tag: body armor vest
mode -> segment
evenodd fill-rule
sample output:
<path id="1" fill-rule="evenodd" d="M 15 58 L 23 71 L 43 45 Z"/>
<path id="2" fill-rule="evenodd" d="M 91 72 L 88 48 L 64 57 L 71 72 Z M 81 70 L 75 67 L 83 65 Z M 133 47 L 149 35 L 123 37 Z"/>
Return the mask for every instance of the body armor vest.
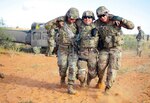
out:
<path id="1" fill-rule="evenodd" d="M 98 43 L 98 37 L 96 34 L 93 38 L 91 35 L 91 30 L 96 27 L 92 24 L 93 25 L 85 25 L 83 22 L 79 28 L 80 40 L 80 48 L 92 48 L 97 47 Z"/>
<path id="2" fill-rule="evenodd" d="M 121 29 L 113 24 L 112 22 L 108 23 L 110 24 L 100 23 L 101 25 L 98 26 L 98 30 L 100 35 L 100 39 L 101 39 L 103 43 L 103 47 L 106 48 L 110 48 L 119 46 L 123 44 L 123 37 Z"/>

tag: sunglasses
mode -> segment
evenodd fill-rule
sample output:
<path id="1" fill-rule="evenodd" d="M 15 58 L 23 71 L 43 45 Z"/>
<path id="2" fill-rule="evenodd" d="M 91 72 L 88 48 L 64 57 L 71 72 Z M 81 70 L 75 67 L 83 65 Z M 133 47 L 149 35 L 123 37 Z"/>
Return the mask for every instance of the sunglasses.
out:
<path id="1" fill-rule="evenodd" d="M 87 19 L 88 18 L 89 19 L 94 17 L 91 16 L 83 16 L 83 19 Z"/>
<path id="2" fill-rule="evenodd" d="M 104 14 L 102 15 L 98 15 L 99 18 L 101 18 L 107 15 Z"/>
<path id="3" fill-rule="evenodd" d="M 75 19 L 70 18 L 71 21 L 77 20 Z"/>

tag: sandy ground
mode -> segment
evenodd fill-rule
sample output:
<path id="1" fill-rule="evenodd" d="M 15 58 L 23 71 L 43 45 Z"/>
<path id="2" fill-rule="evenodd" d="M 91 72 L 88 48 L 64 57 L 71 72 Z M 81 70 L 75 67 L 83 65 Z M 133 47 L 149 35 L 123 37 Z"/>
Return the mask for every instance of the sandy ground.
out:
<path id="1" fill-rule="evenodd" d="M 104 95 L 104 89 L 95 89 L 97 78 L 93 79 L 89 88 L 80 88 L 78 79 L 76 83 L 75 87 L 77 91 L 77 95 L 71 95 L 67 94 L 67 87 L 60 87 L 59 80 L 58 68 L 57 63 L 57 57 L 47 57 L 43 54 L 36 55 L 27 53 L 10 53 L 12 52 L 0 52 L 0 72 L 5 74 L 5 78 L 0 80 L 0 103 L 150 103 L 150 54 L 144 54 L 141 58 L 135 56 L 135 52 L 128 52 L 130 51 L 123 52 L 122 64 L 122 68 L 118 72 L 115 84 L 113 86 L 110 92 L 110 95 Z"/>

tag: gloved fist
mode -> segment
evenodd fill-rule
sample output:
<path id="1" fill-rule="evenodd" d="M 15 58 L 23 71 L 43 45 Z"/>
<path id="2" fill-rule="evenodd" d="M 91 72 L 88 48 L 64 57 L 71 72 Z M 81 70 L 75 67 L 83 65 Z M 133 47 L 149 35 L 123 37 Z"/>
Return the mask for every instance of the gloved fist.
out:
<path id="1" fill-rule="evenodd" d="M 115 21 L 122 21 L 123 18 L 118 16 L 113 16 L 111 19 Z"/>
<path id="2" fill-rule="evenodd" d="M 93 38 L 96 34 L 96 30 L 97 32 L 96 28 L 93 28 L 91 31 L 91 35 Z"/>

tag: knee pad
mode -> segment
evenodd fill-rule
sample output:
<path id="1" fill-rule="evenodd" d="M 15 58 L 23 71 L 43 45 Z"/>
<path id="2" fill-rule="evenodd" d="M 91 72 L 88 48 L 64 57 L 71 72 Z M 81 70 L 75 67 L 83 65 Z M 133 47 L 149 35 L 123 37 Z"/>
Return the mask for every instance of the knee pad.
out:
<path id="1" fill-rule="evenodd" d="M 82 69 L 78 71 L 78 79 L 82 82 L 85 80 L 87 73 L 85 69 Z"/>

